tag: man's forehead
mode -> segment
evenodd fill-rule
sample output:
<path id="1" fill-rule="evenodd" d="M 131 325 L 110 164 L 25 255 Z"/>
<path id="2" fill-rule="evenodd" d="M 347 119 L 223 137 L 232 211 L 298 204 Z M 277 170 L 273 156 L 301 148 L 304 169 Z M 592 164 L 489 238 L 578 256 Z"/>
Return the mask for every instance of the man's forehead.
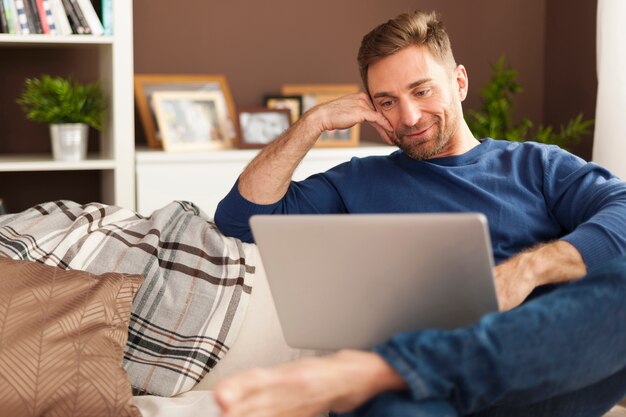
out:
<path id="1" fill-rule="evenodd" d="M 401 50 L 394 54 L 380 59 L 371 64 L 368 69 L 368 81 L 369 91 L 372 97 L 378 96 L 382 93 L 388 93 L 394 90 L 411 88 L 424 83 L 433 79 L 439 71 L 441 66 L 425 46 L 411 46 Z"/>

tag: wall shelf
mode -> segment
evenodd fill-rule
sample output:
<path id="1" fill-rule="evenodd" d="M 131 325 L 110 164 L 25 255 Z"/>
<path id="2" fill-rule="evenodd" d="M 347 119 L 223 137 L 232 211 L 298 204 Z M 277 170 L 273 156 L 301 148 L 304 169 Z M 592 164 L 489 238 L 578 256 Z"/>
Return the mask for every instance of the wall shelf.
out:
<path id="1" fill-rule="evenodd" d="M 48 154 L 18 154 L 14 155 L 0 155 L 0 172 L 25 172 L 48 171 L 70 171 L 93 170 L 113 170 L 116 166 L 115 160 L 109 159 L 102 159 L 99 155 L 95 154 L 88 155 L 86 160 L 73 162 L 65 161 L 56 161 Z"/>

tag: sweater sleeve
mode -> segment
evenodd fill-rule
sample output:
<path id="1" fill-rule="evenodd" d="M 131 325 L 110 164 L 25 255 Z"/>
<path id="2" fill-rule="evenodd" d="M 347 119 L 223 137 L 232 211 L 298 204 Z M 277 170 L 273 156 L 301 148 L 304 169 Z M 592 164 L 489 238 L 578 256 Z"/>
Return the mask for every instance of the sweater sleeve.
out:
<path id="1" fill-rule="evenodd" d="M 341 194 L 337 187 L 337 178 L 346 178 L 349 171 L 351 162 L 346 162 L 324 173 L 315 174 L 300 182 L 291 182 L 288 190 L 284 197 L 275 203 L 266 205 L 256 204 L 247 200 L 238 191 L 238 180 L 225 198 L 218 205 L 215 215 L 215 223 L 223 234 L 240 239 L 245 242 L 254 242 L 249 225 L 250 216 L 258 214 L 299 214 L 346 213 L 346 208 Z"/>
<path id="2" fill-rule="evenodd" d="M 594 163 L 586 163 L 579 158 L 555 147 L 549 147 L 548 153 L 544 161 L 544 193 L 549 209 L 566 232 L 562 239 L 569 242 L 579 250 L 589 270 L 594 268 L 609 260 L 626 253 L 626 184 L 605 169 Z"/>

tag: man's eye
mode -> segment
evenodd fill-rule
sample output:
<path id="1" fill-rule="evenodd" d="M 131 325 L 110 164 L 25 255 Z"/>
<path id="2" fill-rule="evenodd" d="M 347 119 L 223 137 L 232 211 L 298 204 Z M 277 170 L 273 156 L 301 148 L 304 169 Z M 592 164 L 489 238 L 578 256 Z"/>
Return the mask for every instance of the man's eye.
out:
<path id="1" fill-rule="evenodd" d="M 379 104 L 381 108 L 386 109 L 386 108 L 390 108 L 393 104 L 394 103 L 390 100 L 386 100 L 388 101 L 384 101 Z"/>
<path id="2" fill-rule="evenodd" d="M 430 89 L 423 89 L 425 90 L 420 90 L 416 91 L 415 95 L 422 97 L 422 96 L 426 96 L 430 91 Z"/>

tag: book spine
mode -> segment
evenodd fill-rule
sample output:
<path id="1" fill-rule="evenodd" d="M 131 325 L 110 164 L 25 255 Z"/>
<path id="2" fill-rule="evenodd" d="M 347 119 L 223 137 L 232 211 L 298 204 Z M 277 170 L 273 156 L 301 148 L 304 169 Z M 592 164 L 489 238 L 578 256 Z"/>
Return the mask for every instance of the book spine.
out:
<path id="1" fill-rule="evenodd" d="M 112 16 L 113 12 L 112 8 L 112 0 L 102 0 L 102 19 L 104 31 L 104 35 L 113 35 L 113 26 L 112 22 L 113 20 Z"/>
<path id="2" fill-rule="evenodd" d="M 81 24 L 79 19 L 69 0 L 61 0 L 67 14 L 73 33 L 78 34 L 84 34 L 85 31 Z"/>
<path id="3" fill-rule="evenodd" d="M 29 27 L 24 4 L 24 0 L 15 0 L 16 9 L 18 18 L 17 20 L 19 24 L 21 34 L 30 34 L 30 27 Z"/>
<path id="4" fill-rule="evenodd" d="M 104 30 L 102 25 L 91 1 L 92 0 L 77 0 L 80 7 L 93 35 L 104 35 Z"/>
<path id="5" fill-rule="evenodd" d="M 17 0 L 7 0 L 9 9 L 11 10 L 12 24 L 13 29 L 15 30 L 14 34 L 20 34 L 21 32 L 17 9 L 15 2 Z"/>
<path id="6" fill-rule="evenodd" d="M 4 11 L 6 16 L 8 32 L 6 33 L 16 34 L 16 16 L 14 12 L 14 3 L 10 0 L 3 0 L 4 7 Z"/>
<path id="7" fill-rule="evenodd" d="M 43 0 L 37 0 L 35 1 L 41 27 L 44 34 L 48 34 L 50 32 L 45 12 L 43 5 Z"/>
<path id="8" fill-rule="evenodd" d="M 25 0 L 24 4 L 25 6 L 30 32 L 36 34 L 42 34 L 43 30 L 39 16 L 36 4 L 36 0 Z"/>
<path id="9" fill-rule="evenodd" d="M 0 33 L 10 33 L 9 28 L 7 17 L 5 10 L 4 2 L 0 1 Z"/>
<path id="10" fill-rule="evenodd" d="M 92 33 L 88 23 L 77 0 L 70 0 L 70 2 L 75 11 L 76 14 L 81 24 L 81 25 L 84 29 L 84 33 L 86 34 L 90 34 Z"/>
<path id="11" fill-rule="evenodd" d="M 55 19 L 51 9 L 50 0 L 42 0 L 43 7 L 45 18 L 45 20 L 47 24 L 49 29 L 49 33 L 53 35 L 57 34 L 58 32 L 56 25 L 56 19 Z"/>
<path id="12" fill-rule="evenodd" d="M 59 34 L 64 35 L 71 35 L 73 32 L 66 12 L 61 0 L 50 0 L 50 3 L 55 20 L 57 26 L 57 30 Z"/>

